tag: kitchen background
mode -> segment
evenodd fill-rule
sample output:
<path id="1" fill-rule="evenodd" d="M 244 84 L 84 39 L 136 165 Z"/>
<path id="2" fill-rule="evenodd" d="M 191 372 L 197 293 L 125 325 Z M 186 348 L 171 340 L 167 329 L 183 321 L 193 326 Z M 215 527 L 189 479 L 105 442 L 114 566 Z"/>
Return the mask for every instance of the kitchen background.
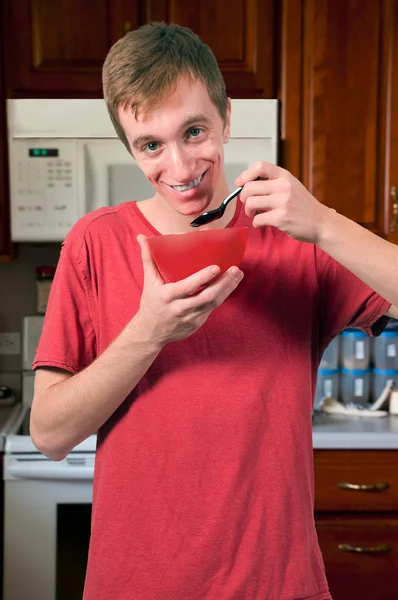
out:
<path id="1" fill-rule="evenodd" d="M 60 250 L 60 244 L 17 244 L 14 249 L 15 257 L 13 261 L 8 263 L 0 263 L 0 334 L 17 334 L 20 348 L 22 343 L 21 334 L 22 320 L 24 316 L 37 314 L 37 306 L 36 267 L 41 266 L 56 266 Z M 0 385 L 6 385 L 11 387 L 19 394 L 21 389 L 21 352 L 14 354 L 0 354 Z M 3 347 L 3 351 L 10 351 L 10 348 Z M 4 340 L 2 346 L 6 345 Z M 15 347 L 14 352 L 19 348 Z"/>
<path id="2" fill-rule="evenodd" d="M 166 20 L 191 27 L 214 49 L 231 98 L 278 99 L 280 110 L 279 163 L 300 179 L 320 201 L 396 244 L 398 239 L 398 0 L 83 0 L 0 0 L 0 383 L 20 389 L 21 353 L 2 354 L 1 347 L 11 350 L 7 334 L 21 332 L 22 317 L 36 313 L 36 266 L 56 266 L 60 244 L 13 244 L 10 236 L 8 157 L 5 101 L 10 98 L 101 98 L 101 66 L 111 44 L 128 31 L 152 20 Z M 314 421 L 315 501 L 315 522 L 334 600 L 396 600 L 398 595 L 398 415 L 377 419 L 345 419 L 322 415 Z M 73 532 L 72 539 L 79 540 L 76 531 L 88 531 L 90 480 L 85 481 L 84 493 L 76 480 L 54 482 L 49 475 L 46 481 L 25 479 L 23 511 L 11 495 L 5 510 L 6 533 L 4 547 L 13 549 L 15 539 L 23 550 L 8 562 L 8 600 L 31 600 L 47 598 L 44 593 L 13 595 L 13 580 L 24 578 L 24 569 L 15 564 L 23 557 L 37 579 L 37 587 L 60 571 L 65 575 L 51 600 L 78 600 L 79 592 L 67 591 L 68 572 L 84 574 L 87 538 L 71 550 L 70 540 L 61 545 L 62 529 Z M 25 541 L 28 516 L 43 527 L 28 554 Z M 56 539 L 58 564 L 45 541 Z M 48 563 L 44 574 L 34 566 L 38 556 Z M 5 497 L 15 482 L 4 477 Z M 19 339 L 10 337 L 14 352 Z M 4 460 L 12 458 L 6 445 Z M 79 455 L 83 465 L 87 455 Z M 84 466 L 92 472 L 92 463 Z"/>

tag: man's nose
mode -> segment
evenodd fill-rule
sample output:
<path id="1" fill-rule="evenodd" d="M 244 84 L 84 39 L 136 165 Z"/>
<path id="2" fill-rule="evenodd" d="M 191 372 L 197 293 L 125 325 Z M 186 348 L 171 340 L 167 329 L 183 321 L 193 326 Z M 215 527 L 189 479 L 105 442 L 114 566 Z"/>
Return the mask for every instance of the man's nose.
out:
<path id="1" fill-rule="evenodd" d="M 168 166 L 169 170 L 169 176 L 173 178 L 176 184 L 186 184 L 190 183 L 194 174 L 193 171 L 193 162 L 187 151 L 179 145 L 178 147 L 174 147 L 169 150 L 169 162 Z"/>

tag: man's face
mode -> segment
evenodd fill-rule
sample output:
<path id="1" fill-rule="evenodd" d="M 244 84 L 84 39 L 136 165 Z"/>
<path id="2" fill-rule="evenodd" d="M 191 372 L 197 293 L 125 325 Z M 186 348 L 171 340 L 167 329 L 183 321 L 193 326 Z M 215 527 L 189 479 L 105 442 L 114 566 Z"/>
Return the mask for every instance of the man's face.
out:
<path id="1" fill-rule="evenodd" d="M 201 82 L 184 77 L 180 81 L 174 93 L 146 110 L 141 110 L 137 118 L 131 110 L 120 109 L 119 116 L 136 162 L 156 191 L 156 200 L 165 201 L 179 214 L 192 216 L 205 211 L 211 205 L 214 195 L 217 205 L 223 198 L 217 197 L 226 193 L 226 184 L 224 174 L 224 155 L 223 144 L 228 141 L 230 130 L 230 110 L 229 108 L 225 127 L 216 107 L 212 102 L 206 89 Z"/>

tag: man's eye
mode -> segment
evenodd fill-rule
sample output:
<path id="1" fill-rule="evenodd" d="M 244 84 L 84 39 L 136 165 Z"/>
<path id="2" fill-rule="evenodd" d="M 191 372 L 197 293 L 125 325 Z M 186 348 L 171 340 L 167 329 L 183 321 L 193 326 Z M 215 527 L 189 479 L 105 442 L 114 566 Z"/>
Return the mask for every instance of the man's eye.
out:
<path id="1" fill-rule="evenodd" d="M 144 147 L 144 151 L 154 152 L 159 148 L 159 144 L 156 142 L 150 142 Z"/>
<path id="2" fill-rule="evenodd" d="M 198 137 L 202 131 L 202 129 L 198 127 L 193 127 L 188 130 L 188 135 L 190 135 L 192 137 Z"/>

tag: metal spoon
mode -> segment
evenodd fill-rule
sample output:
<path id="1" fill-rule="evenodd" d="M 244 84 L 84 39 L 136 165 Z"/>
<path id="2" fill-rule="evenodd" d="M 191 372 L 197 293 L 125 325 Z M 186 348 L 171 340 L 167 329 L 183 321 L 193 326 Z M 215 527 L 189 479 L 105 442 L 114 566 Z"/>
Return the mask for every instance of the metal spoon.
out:
<path id="1" fill-rule="evenodd" d="M 190 224 L 193 227 L 199 227 L 203 225 L 207 224 L 222 217 L 229 202 L 234 198 L 239 195 L 243 188 L 243 187 L 239 187 L 226 197 L 218 208 L 212 210 L 204 213 L 195 218 Z M 259 177 L 255 181 L 262 179 L 263 178 Z"/>

